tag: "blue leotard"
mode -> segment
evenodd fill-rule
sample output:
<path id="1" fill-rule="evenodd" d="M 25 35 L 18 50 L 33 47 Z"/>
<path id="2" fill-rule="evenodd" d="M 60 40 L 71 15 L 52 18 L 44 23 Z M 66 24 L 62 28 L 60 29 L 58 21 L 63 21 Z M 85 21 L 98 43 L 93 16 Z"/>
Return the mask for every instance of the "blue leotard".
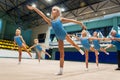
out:
<path id="1" fill-rule="evenodd" d="M 35 47 L 37 51 L 42 51 L 42 46 L 41 48 L 40 44 L 36 44 Z"/>
<path id="2" fill-rule="evenodd" d="M 93 40 L 93 44 L 95 49 L 98 50 L 100 50 L 100 47 L 99 40 Z"/>
<path id="3" fill-rule="evenodd" d="M 20 37 L 22 36 L 15 36 L 14 39 L 17 44 L 17 45 L 21 47 L 22 45 L 22 41 Z"/>
<path id="4" fill-rule="evenodd" d="M 112 39 L 111 44 L 115 45 L 118 51 L 120 50 L 120 41 L 113 40 Z M 116 38 L 120 38 L 120 34 L 116 34 L 115 37 Z"/>
<path id="5" fill-rule="evenodd" d="M 81 37 L 80 40 L 82 45 L 85 49 L 90 50 L 90 44 L 88 38 L 89 37 Z"/>
<path id="6" fill-rule="evenodd" d="M 51 24 L 52 24 L 53 31 L 54 31 L 57 38 L 57 39 L 62 40 L 64 40 L 66 38 L 66 34 L 67 34 L 63 27 L 62 23 L 60 19 L 60 18 L 55 19 L 57 20 L 52 20 Z"/>

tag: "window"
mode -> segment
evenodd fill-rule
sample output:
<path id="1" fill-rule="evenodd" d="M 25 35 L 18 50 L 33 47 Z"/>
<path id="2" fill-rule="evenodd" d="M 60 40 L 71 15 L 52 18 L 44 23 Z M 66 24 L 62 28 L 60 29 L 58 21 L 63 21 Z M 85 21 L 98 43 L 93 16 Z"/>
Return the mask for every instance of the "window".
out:
<path id="1" fill-rule="evenodd" d="M 43 33 L 38 35 L 38 39 L 40 43 L 44 43 L 45 42 L 46 34 L 47 33 Z"/>

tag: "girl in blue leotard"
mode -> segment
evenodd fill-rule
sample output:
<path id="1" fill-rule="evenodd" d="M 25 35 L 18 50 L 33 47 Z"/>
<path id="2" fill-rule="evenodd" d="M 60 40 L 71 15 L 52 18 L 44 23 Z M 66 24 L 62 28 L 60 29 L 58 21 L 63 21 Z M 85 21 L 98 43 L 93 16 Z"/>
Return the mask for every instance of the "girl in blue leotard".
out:
<path id="1" fill-rule="evenodd" d="M 16 36 L 14 36 L 14 47 L 16 43 L 18 46 L 19 58 L 19 65 L 21 62 L 22 52 L 22 48 L 29 54 L 31 58 L 32 58 L 32 57 L 31 53 L 27 50 L 25 41 L 24 41 L 22 36 L 21 35 L 21 30 L 20 29 L 16 29 L 16 34 L 15 32 Z"/>
<path id="2" fill-rule="evenodd" d="M 51 57 L 47 52 L 42 49 L 42 46 L 44 47 L 46 47 L 42 45 L 38 43 L 38 39 L 34 39 L 34 45 L 29 48 L 30 51 L 32 48 L 35 48 L 38 54 L 38 60 L 40 63 L 41 53 L 42 52 L 48 55 L 50 59 Z"/>
<path id="3" fill-rule="evenodd" d="M 87 34 L 86 30 L 83 30 L 81 33 L 81 37 L 80 38 L 76 36 L 73 36 L 77 39 L 80 40 L 83 47 L 85 51 L 85 58 L 86 66 L 86 70 L 88 70 L 88 56 L 89 52 L 88 54 L 89 50 L 90 50 L 94 52 L 95 52 L 96 60 L 97 68 L 98 66 L 98 51 L 94 49 L 95 48 L 91 46 L 89 41 L 93 39 L 94 38 L 88 37 L 87 38 Z"/>
<path id="4" fill-rule="evenodd" d="M 63 71 L 64 61 L 64 45 L 63 40 L 65 40 L 65 39 L 72 45 L 83 55 L 84 53 L 80 48 L 79 46 L 74 43 L 70 37 L 66 32 L 63 27 L 62 23 L 65 22 L 72 22 L 78 24 L 82 26 L 82 28 L 86 28 L 86 26 L 82 25 L 84 24 L 79 21 L 74 20 L 72 19 L 68 19 L 61 17 L 61 11 L 59 7 L 55 6 L 52 8 L 51 17 L 51 19 L 50 19 L 44 15 L 45 14 L 36 8 L 31 6 L 26 5 L 28 6 L 26 7 L 30 10 L 33 10 L 39 14 L 49 25 L 52 25 L 52 27 L 58 40 L 58 44 L 60 53 L 60 72 L 59 70 L 58 75 L 62 75 Z"/>
<path id="5" fill-rule="evenodd" d="M 92 41 L 95 49 L 98 50 L 102 51 L 106 54 L 109 55 L 109 54 L 105 49 L 101 47 L 99 41 L 105 39 L 103 38 L 98 38 L 97 34 L 98 36 L 98 32 L 95 31 L 93 34 L 93 40 Z"/>

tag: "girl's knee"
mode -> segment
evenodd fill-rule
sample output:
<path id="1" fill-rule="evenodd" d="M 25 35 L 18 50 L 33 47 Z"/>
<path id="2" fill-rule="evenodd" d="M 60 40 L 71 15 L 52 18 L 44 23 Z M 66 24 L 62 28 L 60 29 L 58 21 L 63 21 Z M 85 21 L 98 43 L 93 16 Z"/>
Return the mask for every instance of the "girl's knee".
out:
<path id="1" fill-rule="evenodd" d="M 19 53 L 20 57 L 22 54 L 23 53 Z"/>
<path id="2" fill-rule="evenodd" d="M 60 58 L 64 58 L 64 55 L 60 55 Z"/>

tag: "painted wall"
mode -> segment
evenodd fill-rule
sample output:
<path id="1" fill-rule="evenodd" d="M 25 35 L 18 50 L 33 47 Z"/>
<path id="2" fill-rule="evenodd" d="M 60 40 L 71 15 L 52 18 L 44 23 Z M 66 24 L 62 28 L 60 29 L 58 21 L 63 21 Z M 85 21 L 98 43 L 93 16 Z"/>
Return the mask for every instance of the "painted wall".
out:
<path id="1" fill-rule="evenodd" d="M 120 26 L 120 17 L 118 17 L 118 23 Z"/>
<path id="2" fill-rule="evenodd" d="M 50 34 L 49 25 L 43 25 L 33 28 L 31 28 L 32 32 L 32 43 L 33 45 L 33 40 L 36 38 L 38 38 L 38 34 L 45 33 L 46 33 L 45 45 L 50 45 L 48 44 L 49 42 L 49 38 Z"/>
<path id="3" fill-rule="evenodd" d="M 13 40 L 15 35 L 15 32 L 18 27 L 13 21 L 5 19 L 2 19 L 2 31 L 0 36 L 0 40 L 1 39 Z M 22 30 L 21 32 L 23 37 L 27 44 L 27 45 L 31 45 L 31 40 L 32 30 L 30 29 L 26 29 L 28 30 Z"/>
<path id="4" fill-rule="evenodd" d="M 99 54 L 100 52 L 99 57 L 99 62 L 101 63 L 105 63 L 116 64 L 117 62 L 117 57 L 116 48 L 114 47 L 112 48 L 107 50 L 109 53 L 109 55 L 107 55 L 103 52 L 100 51 Z M 64 48 L 65 52 L 65 58 L 63 58 L 67 61 L 76 61 L 85 62 L 85 55 L 81 55 L 75 48 Z M 52 48 L 52 60 L 59 60 L 60 58 L 60 51 L 59 53 L 58 48 L 54 48 L 53 50 Z M 95 62 L 95 56 L 94 52 L 89 52 L 89 62 Z M 81 49 L 83 49 L 82 47 Z"/>
<path id="5" fill-rule="evenodd" d="M 4 37 L 5 28 L 6 24 L 6 20 L 2 19 L 1 18 L 2 24 L 0 36 L 0 39 L 3 39 Z"/>
<path id="6" fill-rule="evenodd" d="M 10 21 L 6 21 L 6 25 L 2 26 L 5 27 L 4 34 L 4 38 L 2 39 L 13 40 L 14 39 L 15 31 L 17 28 L 17 26 L 11 22 Z"/>
<path id="7" fill-rule="evenodd" d="M 22 30 L 22 34 L 23 38 L 29 47 L 30 45 L 31 47 L 31 43 L 32 31 L 33 30 L 30 29 L 26 30 Z"/>

